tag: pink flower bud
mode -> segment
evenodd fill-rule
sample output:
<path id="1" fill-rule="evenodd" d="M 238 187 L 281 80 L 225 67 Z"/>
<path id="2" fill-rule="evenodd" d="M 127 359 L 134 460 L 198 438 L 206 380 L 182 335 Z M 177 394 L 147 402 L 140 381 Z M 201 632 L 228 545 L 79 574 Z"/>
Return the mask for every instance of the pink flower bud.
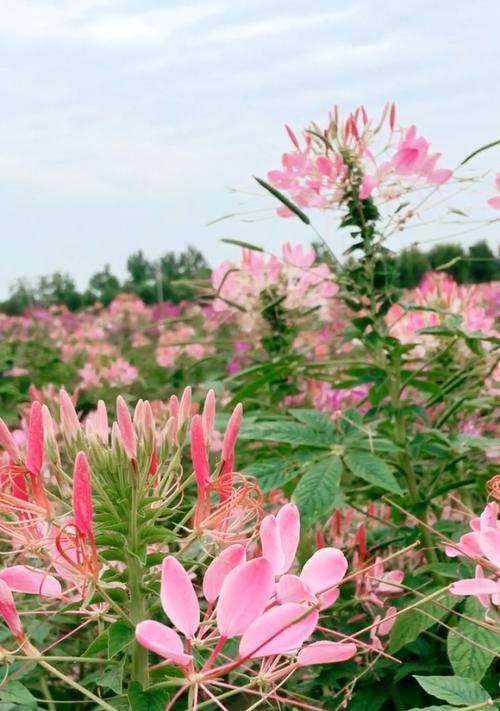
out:
<path id="1" fill-rule="evenodd" d="M 203 431 L 204 431 L 205 439 L 208 445 L 210 444 L 212 437 L 214 425 L 216 401 L 214 390 L 210 389 L 207 394 L 204 405 L 202 417 Z"/>
<path id="2" fill-rule="evenodd" d="M 176 416 L 171 416 L 168 420 L 164 431 L 168 446 L 172 449 L 178 445 L 177 435 L 178 425 L 178 421 Z"/>
<path id="3" fill-rule="evenodd" d="M 117 421 L 122 443 L 126 453 L 129 459 L 137 459 L 137 441 L 135 432 L 129 410 L 122 396 L 118 396 L 116 403 Z"/>
<path id="4" fill-rule="evenodd" d="M 204 490 L 209 486 L 210 480 L 209 464 L 206 450 L 204 434 L 203 430 L 202 419 L 199 415 L 195 415 L 192 420 L 191 429 L 191 454 L 194 472 L 197 484 L 200 490 Z"/>
<path id="5" fill-rule="evenodd" d="M 26 467 L 30 474 L 36 475 L 40 475 L 43 466 L 44 446 L 43 422 L 41 408 L 40 402 L 36 401 L 32 403 L 28 432 L 27 444 Z"/>
<path id="6" fill-rule="evenodd" d="M 191 396 L 192 392 L 190 386 L 188 386 L 184 389 L 179 406 L 179 411 L 178 415 L 179 423 L 179 427 L 182 427 L 188 419 L 191 413 Z"/>
<path id="7" fill-rule="evenodd" d="M 179 409 L 179 402 L 177 397 L 175 394 L 170 397 L 168 406 L 169 412 L 170 417 L 175 417 L 178 415 Z"/>
<path id="8" fill-rule="evenodd" d="M 63 434 L 69 442 L 73 442 L 77 438 L 80 431 L 80 423 L 72 400 L 66 391 L 63 388 L 59 393 L 60 409 L 61 429 Z"/>
<path id="9" fill-rule="evenodd" d="M 20 458 L 19 450 L 18 449 L 17 444 L 9 429 L 1 417 L 0 420 L 0 443 L 8 454 L 10 458 L 13 462 L 18 462 Z"/>
<path id="10" fill-rule="evenodd" d="M 76 526 L 81 534 L 92 537 L 93 508 L 91 488 L 91 474 L 85 453 L 81 451 L 76 454 L 73 476 L 73 509 Z"/>
<path id="11" fill-rule="evenodd" d="M 225 433 L 222 446 L 222 461 L 231 466 L 225 466 L 225 471 L 231 471 L 234 460 L 234 450 L 243 416 L 243 408 L 240 402 L 235 408 L 228 422 Z"/>

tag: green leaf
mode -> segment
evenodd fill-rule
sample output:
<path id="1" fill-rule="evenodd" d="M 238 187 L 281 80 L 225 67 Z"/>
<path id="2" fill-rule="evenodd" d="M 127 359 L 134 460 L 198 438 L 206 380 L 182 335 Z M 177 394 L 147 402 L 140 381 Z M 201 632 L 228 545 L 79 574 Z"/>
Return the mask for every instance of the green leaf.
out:
<path id="1" fill-rule="evenodd" d="M 251 424 L 242 427 L 239 437 L 246 440 L 268 440 L 296 445 L 303 445 L 322 448 L 328 448 L 331 443 L 329 436 L 297 422 L 281 421 L 271 421 Z"/>
<path id="2" fill-rule="evenodd" d="M 108 639 L 108 630 L 104 630 L 97 638 L 93 640 L 89 646 L 81 655 L 83 657 L 93 657 L 99 652 L 103 650 L 107 649 Z"/>
<path id="3" fill-rule="evenodd" d="M 247 249 L 253 251 L 262 252 L 265 250 L 261 247 L 244 241 L 241 241 L 236 239 L 226 238 L 222 238 L 220 241 L 227 244 L 233 245 Z"/>
<path id="4" fill-rule="evenodd" d="M 97 681 L 97 685 L 102 687 L 111 689 L 115 694 L 121 694 L 123 686 L 123 674 L 124 670 L 122 665 L 112 665 L 114 666 L 107 667 Z"/>
<path id="5" fill-rule="evenodd" d="M 353 474 L 358 477 L 385 490 L 398 494 L 403 493 L 390 467 L 381 459 L 367 452 L 348 452 L 344 457 L 344 462 Z"/>
<path id="6" fill-rule="evenodd" d="M 304 475 L 295 489 L 293 496 L 305 521 L 313 521 L 332 510 L 335 504 L 335 498 L 339 491 L 342 471 L 342 464 L 339 456 L 333 455 L 314 464 L 308 472 Z"/>
<path id="7" fill-rule="evenodd" d="M 310 224 L 310 220 L 308 216 L 301 210 L 290 200 L 284 195 L 267 182 L 255 176 L 254 175 L 255 180 L 265 189 L 281 202 L 297 216 L 304 223 L 308 225 Z"/>
<path id="8" fill-rule="evenodd" d="M 452 608 L 459 603 L 458 597 L 445 592 L 439 598 L 439 602 L 445 607 L 441 607 L 432 601 L 426 602 L 419 606 L 400 613 L 397 617 L 390 634 L 389 652 L 394 653 L 418 638 L 420 634 L 430 628 L 449 613 L 446 608 Z"/>
<path id="9" fill-rule="evenodd" d="M 9 682 L 0 688 L 0 701 L 5 702 L 12 703 L 24 706 L 33 709 L 37 709 L 37 702 L 35 698 L 25 686 L 21 682 L 13 680 Z"/>
<path id="10" fill-rule="evenodd" d="M 130 685 L 128 691 L 128 695 L 130 706 L 132 711 L 164 711 L 166 705 L 170 697 L 169 693 L 164 689 L 159 689 L 154 691 L 150 690 L 143 690 L 141 684 L 134 680 Z"/>
<path id="11" fill-rule="evenodd" d="M 478 704 L 488 700 L 489 696 L 486 691 L 478 682 L 458 676 L 425 676 L 414 675 L 415 679 L 419 684 L 428 694 L 455 706 L 470 705 Z"/>
<path id="12" fill-rule="evenodd" d="M 109 627 L 108 634 L 108 655 L 110 659 L 125 648 L 134 640 L 135 634 L 134 628 L 124 621 L 118 620 Z"/>
<path id="13" fill-rule="evenodd" d="M 296 477 L 300 471 L 295 462 L 284 458 L 272 458 L 270 459 L 257 461 L 244 469 L 244 473 L 251 474 L 257 478 L 262 491 L 267 492 L 282 486 Z"/>
<path id="14" fill-rule="evenodd" d="M 447 651 L 449 660 L 455 674 L 480 682 L 494 658 L 500 651 L 500 634 L 492 629 L 488 629 L 462 618 L 457 623 L 456 631 L 450 630 L 447 639 Z M 471 597 L 467 601 L 465 608 L 465 615 L 483 622 L 484 618 L 484 609 L 476 598 Z M 488 649 L 481 649 L 467 640 L 477 643 Z"/>
<path id="15" fill-rule="evenodd" d="M 306 425 L 331 436 L 333 442 L 337 437 L 337 431 L 336 426 L 332 420 L 324 413 L 314 409 L 291 409 L 290 414 L 301 423 Z"/>

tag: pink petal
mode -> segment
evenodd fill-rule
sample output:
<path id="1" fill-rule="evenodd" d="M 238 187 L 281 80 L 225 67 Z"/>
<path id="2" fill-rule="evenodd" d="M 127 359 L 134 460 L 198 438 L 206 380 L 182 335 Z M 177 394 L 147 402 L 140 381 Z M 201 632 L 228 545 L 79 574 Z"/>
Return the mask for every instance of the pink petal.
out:
<path id="1" fill-rule="evenodd" d="M 320 596 L 320 610 L 324 610 L 334 604 L 337 600 L 340 594 L 340 590 L 337 586 L 329 590 L 321 595 Z"/>
<path id="2" fill-rule="evenodd" d="M 208 602 L 214 603 L 219 595 L 222 585 L 226 577 L 233 569 L 246 561 L 246 551 L 243 545 L 237 544 L 233 544 L 221 552 L 217 557 L 212 560 L 205 573 L 203 581 L 203 594 Z"/>
<path id="3" fill-rule="evenodd" d="M 315 552 L 313 555 L 305 564 L 300 575 L 301 579 L 316 595 L 323 591 L 328 591 L 339 583 L 345 575 L 348 564 L 344 555 L 339 549 L 333 548 L 324 548 Z"/>
<path id="4" fill-rule="evenodd" d="M 284 566 L 284 554 L 281 543 L 281 539 L 277 521 L 275 515 L 268 515 L 262 520 L 260 528 L 260 535 L 263 557 L 269 561 L 275 574 L 278 575 Z"/>
<path id="5" fill-rule="evenodd" d="M 0 570 L 0 579 L 4 581 L 12 591 L 23 593 L 36 594 L 51 598 L 56 598 L 61 596 L 62 591 L 60 583 L 57 579 L 41 570 L 33 569 L 23 565 L 15 565 Z"/>
<path id="6" fill-rule="evenodd" d="M 124 448 L 127 455 L 130 459 L 136 459 L 137 455 L 137 441 L 135 432 L 129 410 L 122 396 L 118 396 L 116 404 L 117 421 L 121 439 Z"/>
<path id="7" fill-rule="evenodd" d="M 158 622 L 151 620 L 147 620 L 138 624 L 135 632 L 137 641 L 145 648 L 173 662 L 182 666 L 188 666 L 192 660 L 192 656 L 184 652 L 182 640 L 174 630 Z"/>
<path id="8" fill-rule="evenodd" d="M 76 454 L 73 476 L 73 508 L 75 523 L 79 531 L 84 535 L 92 536 L 93 511 L 93 507 L 91 487 L 91 474 L 85 453 L 81 451 Z"/>
<path id="9" fill-rule="evenodd" d="M 217 623 L 220 634 L 225 638 L 241 635 L 262 612 L 274 591 L 274 577 L 272 567 L 268 560 L 264 558 L 258 558 L 238 566 L 229 573 L 223 582 L 217 607 Z"/>
<path id="10" fill-rule="evenodd" d="M 383 580 L 388 582 L 383 582 L 379 583 L 378 588 L 378 592 L 385 593 L 396 593 L 401 592 L 401 588 L 396 585 L 391 585 L 389 581 L 393 581 L 397 583 L 401 583 L 404 578 L 404 572 L 401 570 L 395 570 L 387 573 L 382 576 Z"/>
<path id="11" fill-rule="evenodd" d="M 487 201 L 489 206 L 496 209 L 500 209 L 500 196 L 494 196 Z"/>
<path id="12" fill-rule="evenodd" d="M 21 621 L 18 614 L 12 594 L 8 586 L 4 581 L 0 579 L 0 614 L 5 620 L 9 628 L 16 638 L 22 638 L 24 634 Z"/>
<path id="13" fill-rule="evenodd" d="M 278 512 L 276 516 L 281 540 L 281 545 L 284 556 L 283 568 L 278 573 L 283 573 L 288 571 L 293 563 L 299 542 L 300 536 L 300 517 L 298 509 L 295 504 L 291 503 L 282 507 Z"/>
<path id="14" fill-rule="evenodd" d="M 281 576 L 277 584 L 277 598 L 280 603 L 291 602 L 315 601 L 316 600 L 315 596 L 308 588 L 298 576 L 290 574 L 286 574 Z"/>
<path id="15" fill-rule="evenodd" d="M 161 582 L 161 600 L 164 611 L 176 627 L 188 638 L 193 638 L 199 626 L 200 618 L 200 610 L 198 600 L 190 578 L 180 563 L 172 556 L 168 556 L 163 560 Z"/>
<path id="16" fill-rule="evenodd" d="M 189 417 L 191 413 L 192 391 L 191 387 L 187 386 L 184 390 L 180 400 L 178 415 L 179 427 L 182 427 Z"/>
<path id="17" fill-rule="evenodd" d="M 453 174 L 453 171 L 449 169 L 437 169 L 430 173 L 427 179 L 429 183 L 439 185 L 444 183 L 448 181 Z"/>
<path id="18" fill-rule="evenodd" d="M 351 643 L 341 643 L 326 641 L 318 641 L 305 646 L 300 651 L 297 659 L 299 666 L 306 666 L 314 664 L 332 663 L 344 661 L 351 658 L 356 654 L 357 648 L 355 644 Z"/>
<path id="19" fill-rule="evenodd" d="M 497 593 L 500 593 L 500 582 L 485 578 L 483 579 L 474 578 L 472 579 L 464 579 L 451 584 L 449 587 L 450 592 L 457 595 L 489 595 Z"/>
<path id="20" fill-rule="evenodd" d="M 239 648 L 240 655 L 255 658 L 277 654 L 292 652 L 299 648 L 312 633 L 317 625 L 319 615 L 318 611 L 296 603 L 290 602 L 270 609 L 252 623 L 242 637 Z M 302 619 L 295 621 L 295 620 L 310 609 L 310 613 Z"/>
<path id="21" fill-rule="evenodd" d="M 493 564 L 500 568 L 500 529 L 496 530 L 492 528 L 489 528 L 481 531 L 479 535 L 479 543 L 481 550 L 485 557 L 489 559 Z"/>
<path id="22" fill-rule="evenodd" d="M 28 432 L 27 444 L 26 467 L 31 474 L 39 475 L 43 465 L 44 445 L 43 422 L 40 402 L 36 401 L 32 403 Z"/>
<path id="23" fill-rule="evenodd" d="M 376 186 L 377 182 L 375 177 L 370 175 L 363 175 L 361 182 L 359 194 L 359 198 L 362 200 L 367 199 L 371 195 L 373 191 Z"/>

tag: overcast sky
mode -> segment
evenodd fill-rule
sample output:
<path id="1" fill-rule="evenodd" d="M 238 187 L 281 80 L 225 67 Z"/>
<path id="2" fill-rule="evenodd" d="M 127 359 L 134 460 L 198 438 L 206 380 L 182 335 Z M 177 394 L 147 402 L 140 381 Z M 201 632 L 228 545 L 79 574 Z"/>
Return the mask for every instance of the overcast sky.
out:
<path id="1" fill-rule="evenodd" d="M 495 0 L 314 0 L 33 0 L 0 0 L 0 218 L 1 224 L 0 297 L 16 278 L 63 270 L 72 273 L 81 285 L 107 261 L 121 275 L 128 254 L 141 248 L 150 258 L 195 243 L 213 263 L 238 251 L 218 241 L 223 237 L 244 239 L 276 249 L 284 238 L 308 239 L 300 225 L 272 218 L 249 225 L 237 220 L 206 227 L 206 223 L 226 213 L 246 210 L 246 197 L 227 188 L 251 188 L 251 174 L 262 175 L 279 164 L 280 155 L 288 146 L 283 123 L 299 129 L 313 119 L 322 120 L 335 102 L 346 111 L 363 101 L 371 111 L 380 110 L 386 100 L 397 100 L 402 124 L 414 124 L 446 157 L 441 163 L 452 166 L 479 145 L 500 137 L 499 41 L 500 3 Z M 488 154 L 487 165 L 500 170 L 500 149 Z"/>

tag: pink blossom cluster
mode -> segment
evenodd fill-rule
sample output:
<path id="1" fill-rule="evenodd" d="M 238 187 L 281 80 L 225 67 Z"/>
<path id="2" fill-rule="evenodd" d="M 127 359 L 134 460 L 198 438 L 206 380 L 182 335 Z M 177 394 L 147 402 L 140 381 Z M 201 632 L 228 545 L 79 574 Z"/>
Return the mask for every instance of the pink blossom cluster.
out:
<path id="1" fill-rule="evenodd" d="M 279 190 L 285 192 L 298 207 L 327 208 L 339 206 L 352 191 L 354 185 L 361 200 L 367 199 L 376 191 L 382 201 L 392 200 L 422 185 L 441 185 L 450 179 L 453 171 L 436 167 L 442 153 L 430 151 L 430 142 L 418 135 L 415 125 L 408 128 L 396 126 L 396 115 L 395 104 L 386 106 L 378 123 L 369 117 L 364 107 L 360 107 L 350 114 L 344 122 L 340 121 L 337 107 L 331 114 L 327 126 L 322 128 L 313 123 L 304 131 L 302 143 L 288 126 L 287 131 L 295 150 L 283 154 L 281 169 L 268 171 L 267 180 Z M 281 217 L 290 217 L 294 214 L 287 206 L 280 206 L 277 211 Z"/>

